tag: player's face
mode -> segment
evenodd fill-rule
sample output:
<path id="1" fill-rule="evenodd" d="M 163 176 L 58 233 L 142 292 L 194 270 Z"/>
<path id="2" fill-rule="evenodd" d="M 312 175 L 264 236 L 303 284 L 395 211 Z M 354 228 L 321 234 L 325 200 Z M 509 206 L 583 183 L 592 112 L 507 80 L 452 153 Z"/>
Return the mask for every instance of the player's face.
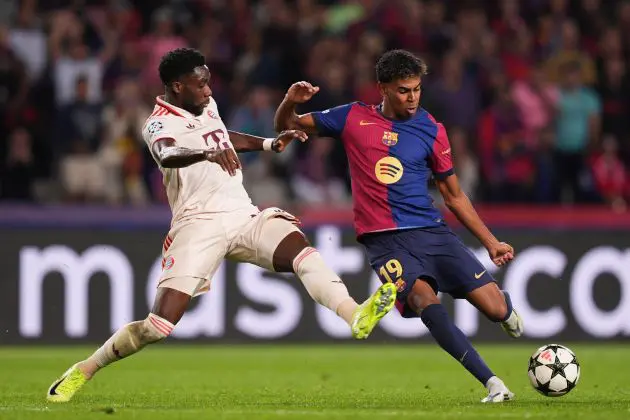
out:
<path id="1" fill-rule="evenodd" d="M 412 117 L 416 112 L 418 108 L 421 94 L 421 79 L 418 75 L 410 78 L 392 81 L 393 82 L 381 84 L 381 92 L 385 101 L 398 119 L 406 119 Z"/>
<path id="2" fill-rule="evenodd" d="M 187 75 L 182 78 L 182 85 L 180 93 L 181 107 L 194 115 L 201 115 L 205 107 L 208 105 L 212 92 L 209 86 L 210 77 L 210 73 L 206 65 L 195 68 L 194 72 Z"/>

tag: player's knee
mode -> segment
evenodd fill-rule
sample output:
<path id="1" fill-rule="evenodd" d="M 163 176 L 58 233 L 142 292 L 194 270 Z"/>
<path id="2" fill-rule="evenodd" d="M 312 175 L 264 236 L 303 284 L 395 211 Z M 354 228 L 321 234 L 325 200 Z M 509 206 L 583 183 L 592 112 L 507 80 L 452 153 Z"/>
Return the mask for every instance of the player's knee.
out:
<path id="1" fill-rule="evenodd" d="M 414 286 L 408 296 L 407 301 L 409 307 L 415 312 L 419 314 L 427 307 L 434 304 L 440 304 L 441 302 L 430 286 L 424 282 L 418 281 Z"/>
<path id="2" fill-rule="evenodd" d="M 295 269 L 298 258 L 308 249 L 312 249 L 308 240 L 300 231 L 295 231 L 288 234 L 280 243 L 276 249 L 273 256 L 273 264 L 275 272 L 291 272 L 298 273 Z"/>
<path id="3" fill-rule="evenodd" d="M 141 341 L 147 344 L 154 343 L 164 339 L 172 332 L 174 325 L 168 321 L 152 313 L 150 313 L 146 319 L 139 325 L 137 334 Z"/>

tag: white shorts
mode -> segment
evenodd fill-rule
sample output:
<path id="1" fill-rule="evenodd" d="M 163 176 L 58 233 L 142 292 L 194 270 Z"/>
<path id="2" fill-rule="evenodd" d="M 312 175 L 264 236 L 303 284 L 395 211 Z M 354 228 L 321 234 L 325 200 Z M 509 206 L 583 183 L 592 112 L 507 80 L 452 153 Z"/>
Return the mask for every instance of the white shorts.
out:
<path id="1" fill-rule="evenodd" d="M 297 226 L 297 218 L 278 208 L 268 208 L 256 214 L 250 212 L 231 214 L 213 220 L 195 219 L 176 224 L 169 232 L 163 245 L 162 273 L 158 286 L 173 288 L 194 297 L 210 290 L 210 281 L 225 257 L 235 261 L 251 263 L 273 271 L 273 255 L 277 247 L 286 236 L 293 232 L 301 232 Z"/>

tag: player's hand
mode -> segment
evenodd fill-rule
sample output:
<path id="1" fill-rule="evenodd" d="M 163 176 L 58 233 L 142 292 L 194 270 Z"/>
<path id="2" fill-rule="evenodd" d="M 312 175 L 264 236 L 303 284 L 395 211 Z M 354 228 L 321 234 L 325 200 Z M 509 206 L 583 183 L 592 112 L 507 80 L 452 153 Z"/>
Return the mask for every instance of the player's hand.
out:
<path id="1" fill-rule="evenodd" d="M 489 255 L 494 264 L 500 267 L 506 264 L 514 258 L 514 250 L 512 246 L 504 242 L 500 242 L 495 245 L 489 247 L 488 250 Z"/>
<path id="2" fill-rule="evenodd" d="M 283 152 L 288 145 L 295 139 L 296 139 L 303 143 L 307 141 L 308 136 L 305 132 L 298 130 L 286 130 L 281 132 L 278 136 L 273 142 L 271 147 L 274 152 L 279 153 Z"/>
<path id="3" fill-rule="evenodd" d="M 223 170 L 227 172 L 232 176 L 236 175 L 236 171 L 242 168 L 240 161 L 236 153 L 232 148 L 227 148 L 229 149 L 225 149 L 214 151 L 208 151 L 206 154 L 206 158 L 209 162 L 213 162 L 219 164 Z"/>
<path id="4" fill-rule="evenodd" d="M 294 103 L 304 103 L 308 101 L 319 91 L 319 87 L 313 85 L 308 82 L 302 81 L 293 84 L 288 90 L 286 96 L 288 100 Z"/>

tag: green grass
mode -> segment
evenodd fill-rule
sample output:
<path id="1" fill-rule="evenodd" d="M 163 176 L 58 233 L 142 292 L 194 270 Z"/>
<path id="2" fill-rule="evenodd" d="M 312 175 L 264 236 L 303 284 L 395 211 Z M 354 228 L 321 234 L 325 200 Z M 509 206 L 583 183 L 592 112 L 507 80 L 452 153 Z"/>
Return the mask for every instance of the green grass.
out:
<path id="1" fill-rule="evenodd" d="M 394 419 L 421 418 L 426 420 L 459 418 L 466 419 L 524 418 L 557 419 L 630 419 L 630 345 L 569 345 L 577 354 L 582 366 L 582 376 L 579 384 L 569 395 L 559 398 L 546 398 L 536 393 L 529 385 L 526 373 L 527 360 L 537 345 L 479 346 L 479 350 L 497 374 L 505 380 L 517 397 L 513 402 L 488 406 L 478 403 L 486 391 L 454 361 L 434 345 L 361 345 L 318 346 L 198 346 L 158 345 L 105 369 L 68 404 L 55 405 L 45 402 L 45 393 L 50 383 L 70 365 L 91 352 L 94 348 L 76 347 L 26 347 L 0 348 L 0 419 L 25 419 L 112 418 L 151 419 Z M 106 412 L 108 408 L 115 410 L 109 418 Z"/>

